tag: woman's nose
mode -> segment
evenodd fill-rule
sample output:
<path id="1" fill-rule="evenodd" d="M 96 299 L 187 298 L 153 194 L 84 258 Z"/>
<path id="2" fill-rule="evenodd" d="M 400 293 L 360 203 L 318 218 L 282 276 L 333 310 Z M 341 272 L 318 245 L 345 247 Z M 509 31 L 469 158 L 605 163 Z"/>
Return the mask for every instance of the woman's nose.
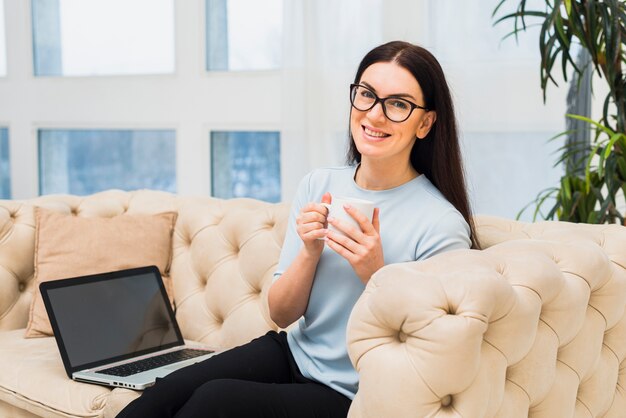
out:
<path id="1" fill-rule="evenodd" d="M 383 107 L 383 103 L 381 102 L 377 102 L 368 112 L 368 117 L 378 120 L 385 119 L 386 117 L 384 113 Z"/>

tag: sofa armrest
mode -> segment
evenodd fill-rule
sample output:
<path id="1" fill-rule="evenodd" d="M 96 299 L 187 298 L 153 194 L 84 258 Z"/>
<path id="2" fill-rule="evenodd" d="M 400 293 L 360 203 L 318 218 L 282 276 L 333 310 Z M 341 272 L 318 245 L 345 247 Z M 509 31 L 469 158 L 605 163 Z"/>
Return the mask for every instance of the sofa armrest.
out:
<path id="1" fill-rule="evenodd" d="M 348 326 L 348 348 L 351 359 L 360 375 L 360 385 L 349 414 L 350 418 L 447 416 L 474 417 L 527 417 L 531 412 L 539 416 L 572 416 L 581 408 L 601 414 L 620 406 L 616 394 L 619 365 L 625 363 L 618 347 L 608 347 L 611 331 L 620 336 L 626 328 L 623 305 L 626 298 L 626 275 L 623 269 L 612 264 L 599 246 L 592 242 L 561 243 L 533 240 L 503 242 L 484 251 L 462 250 L 445 253 L 423 261 L 386 266 L 374 275 L 353 310 Z M 586 399 L 583 393 L 593 385 L 593 393 Z"/>

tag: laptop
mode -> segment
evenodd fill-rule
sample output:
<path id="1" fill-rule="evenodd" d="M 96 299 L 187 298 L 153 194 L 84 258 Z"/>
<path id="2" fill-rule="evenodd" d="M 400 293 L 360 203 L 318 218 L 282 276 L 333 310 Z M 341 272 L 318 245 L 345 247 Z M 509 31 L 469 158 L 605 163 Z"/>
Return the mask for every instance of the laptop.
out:
<path id="1" fill-rule="evenodd" d="M 183 367 L 210 358 L 216 352 L 200 347 L 190 347 L 185 344 L 171 306 L 160 274 L 156 266 L 144 267 L 40 283 L 40 288 L 43 299 L 66 372 L 72 380 L 103 385 L 141 390 L 154 384 L 155 380 Z"/>

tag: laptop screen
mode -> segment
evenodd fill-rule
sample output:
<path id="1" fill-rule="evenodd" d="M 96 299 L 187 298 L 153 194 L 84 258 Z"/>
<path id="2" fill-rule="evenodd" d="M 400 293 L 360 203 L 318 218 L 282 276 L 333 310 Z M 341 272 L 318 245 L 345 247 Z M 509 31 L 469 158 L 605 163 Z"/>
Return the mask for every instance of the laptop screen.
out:
<path id="1" fill-rule="evenodd" d="M 45 282 L 45 297 L 52 324 L 63 355 L 63 348 L 70 367 L 74 372 L 80 368 L 95 367 L 106 362 L 117 361 L 171 347 L 183 342 L 179 330 L 164 292 L 160 276 L 156 268 L 143 268 L 120 272 L 52 282 Z"/>

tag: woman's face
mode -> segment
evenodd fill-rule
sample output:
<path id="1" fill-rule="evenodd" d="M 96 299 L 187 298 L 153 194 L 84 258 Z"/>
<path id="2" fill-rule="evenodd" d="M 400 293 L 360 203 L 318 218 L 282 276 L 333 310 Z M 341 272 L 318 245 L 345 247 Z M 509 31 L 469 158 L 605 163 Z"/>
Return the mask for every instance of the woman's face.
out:
<path id="1" fill-rule="evenodd" d="M 396 164 L 404 164 L 409 160 L 411 150 L 417 138 L 425 138 L 436 118 L 436 112 L 415 108 L 408 119 L 402 122 L 392 122 L 384 115 L 381 103 L 377 103 L 373 108 L 367 111 L 361 111 L 352 107 L 350 119 L 351 132 L 357 149 L 361 154 L 362 161 L 373 160 L 378 160 Z M 363 73 L 359 83 L 369 88 L 380 98 L 395 96 L 403 98 L 420 106 L 425 106 L 422 90 L 418 82 L 408 70 L 392 62 L 380 62 L 371 65 Z"/>

